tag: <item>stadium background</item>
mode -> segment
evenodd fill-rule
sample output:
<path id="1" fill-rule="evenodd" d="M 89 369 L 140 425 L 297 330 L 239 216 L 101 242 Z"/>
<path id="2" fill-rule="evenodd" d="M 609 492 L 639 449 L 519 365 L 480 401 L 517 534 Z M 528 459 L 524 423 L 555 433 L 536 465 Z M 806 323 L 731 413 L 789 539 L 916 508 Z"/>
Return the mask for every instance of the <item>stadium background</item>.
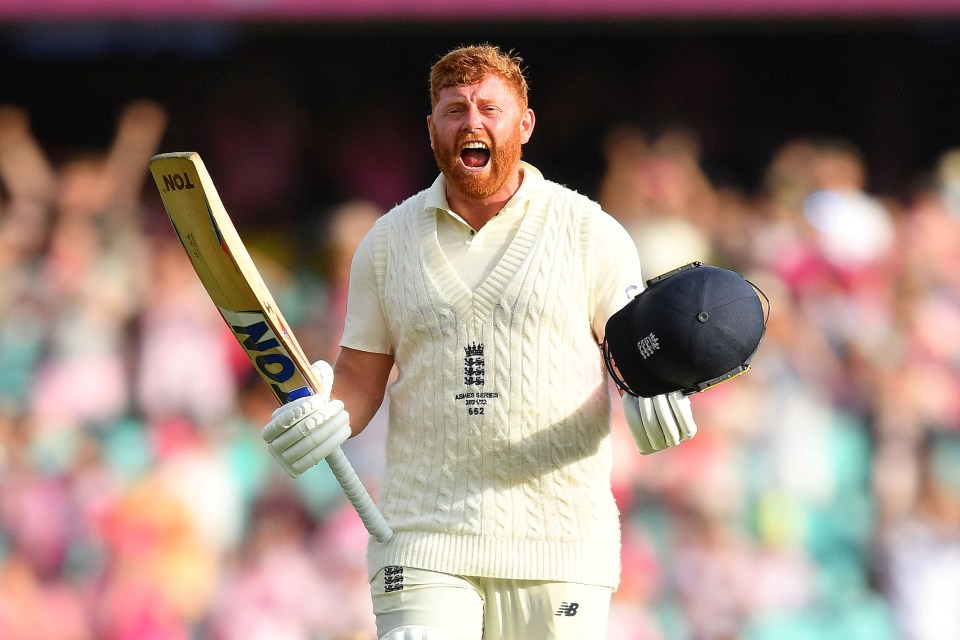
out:
<path id="1" fill-rule="evenodd" d="M 457 44 L 487 40 L 518 51 L 527 62 L 538 126 L 524 156 L 548 176 L 597 198 L 612 172 L 611 143 L 642 138 L 681 198 L 653 203 L 701 231 L 696 237 L 663 236 L 662 246 L 704 247 L 709 260 L 749 272 L 773 294 L 773 325 L 754 372 L 697 400 L 701 435 L 691 445 L 644 460 L 621 446 L 614 482 L 625 518 L 624 584 L 614 601 L 611 640 L 816 638 L 934 640 L 960 638 L 960 409 L 960 308 L 958 216 L 944 155 L 959 144 L 960 7 L 947 2 L 806 2 L 518 3 L 325 4 L 275 3 L 0 2 L 0 102 L 28 115 L 32 134 L 66 181 L 66 166 L 109 148 L 122 109 L 143 98 L 162 106 L 167 119 L 159 151 L 196 150 L 204 157 L 228 208 L 255 249 L 282 305 L 314 357 L 333 357 L 344 262 L 333 241 L 351 244 L 350 225 L 429 184 L 436 172 L 425 134 L 427 70 L 437 55 Z M 277 475 L 255 435 L 271 406 L 189 277 L 184 277 L 158 199 L 146 180 L 138 207 L 123 214 L 88 209 L 77 227 L 96 240 L 65 270 L 57 233 L 80 239 L 60 209 L 50 208 L 50 239 L 30 252 L 5 251 L 0 304 L 0 638 L 369 638 L 370 622 L 363 577 L 363 533 L 323 467 L 294 484 Z M 857 192 L 883 204 L 895 236 L 889 252 L 853 264 L 819 246 L 804 217 L 778 213 L 774 161 L 792 141 L 820 151 L 851 142 L 867 178 Z M 383 424 L 377 423 L 347 451 L 375 491 Z M 679 133 L 687 165 L 655 145 Z M 801 170 L 792 177 L 812 194 L 824 187 Z M 50 274 L 60 269 L 78 276 L 75 289 Z M 119 293 L 105 320 L 87 317 Z M 708 202 L 714 216 L 681 209 Z M 864 246 L 851 240 L 849 252 L 862 258 Z"/>

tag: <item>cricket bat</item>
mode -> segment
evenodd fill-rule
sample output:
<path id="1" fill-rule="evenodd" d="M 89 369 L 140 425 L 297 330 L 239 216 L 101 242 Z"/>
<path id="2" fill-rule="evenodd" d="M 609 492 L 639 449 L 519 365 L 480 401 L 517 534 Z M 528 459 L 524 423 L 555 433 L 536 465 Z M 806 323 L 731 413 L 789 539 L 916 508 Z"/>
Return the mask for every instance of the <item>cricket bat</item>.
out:
<path id="1" fill-rule="evenodd" d="M 256 369 L 281 404 L 319 392 L 320 386 L 303 351 L 273 298 L 235 228 L 199 155 L 194 152 L 161 153 L 152 157 L 149 166 L 170 221 L 209 296 Z M 382 543 L 391 538 L 392 531 L 339 447 L 325 459 L 370 534 Z"/>

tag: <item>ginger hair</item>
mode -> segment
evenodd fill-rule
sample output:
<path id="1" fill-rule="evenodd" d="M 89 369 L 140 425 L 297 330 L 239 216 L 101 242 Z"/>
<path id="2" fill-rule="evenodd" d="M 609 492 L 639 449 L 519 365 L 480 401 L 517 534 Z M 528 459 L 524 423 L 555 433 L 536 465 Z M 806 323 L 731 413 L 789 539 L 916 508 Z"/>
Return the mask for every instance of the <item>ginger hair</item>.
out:
<path id="1" fill-rule="evenodd" d="M 454 86 L 466 86 L 477 84 L 489 75 L 495 75 L 503 79 L 516 95 L 523 110 L 528 107 L 528 84 L 522 64 L 523 60 L 514 51 L 504 52 L 497 46 L 486 44 L 462 46 L 451 51 L 439 59 L 430 70 L 430 84 L 431 108 L 438 103 L 440 90 Z"/>

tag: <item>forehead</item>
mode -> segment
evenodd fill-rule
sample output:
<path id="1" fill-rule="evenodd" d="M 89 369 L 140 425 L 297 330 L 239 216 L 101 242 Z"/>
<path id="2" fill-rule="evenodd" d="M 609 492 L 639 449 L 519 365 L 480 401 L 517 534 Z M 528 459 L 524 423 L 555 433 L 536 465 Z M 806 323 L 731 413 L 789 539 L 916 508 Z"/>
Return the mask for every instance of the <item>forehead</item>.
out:
<path id="1" fill-rule="evenodd" d="M 497 75 L 487 75 L 479 83 L 463 86 L 451 86 L 440 89 L 438 95 L 438 104 L 454 101 L 467 101 L 471 102 L 492 101 L 503 102 L 507 101 L 518 102 L 515 94 L 506 81 Z"/>

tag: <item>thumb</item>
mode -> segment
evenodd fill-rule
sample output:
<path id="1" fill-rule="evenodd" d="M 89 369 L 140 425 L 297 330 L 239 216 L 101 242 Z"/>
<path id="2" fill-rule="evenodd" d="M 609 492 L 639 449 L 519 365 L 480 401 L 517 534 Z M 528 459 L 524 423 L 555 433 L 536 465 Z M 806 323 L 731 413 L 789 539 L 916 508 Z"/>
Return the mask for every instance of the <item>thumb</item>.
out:
<path id="1" fill-rule="evenodd" d="M 323 360 L 318 360 L 311 365 L 311 369 L 317 379 L 319 386 L 317 393 L 322 396 L 325 400 L 329 400 L 333 385 L 334 375 L 332 366 L 327 362 Z"/>

